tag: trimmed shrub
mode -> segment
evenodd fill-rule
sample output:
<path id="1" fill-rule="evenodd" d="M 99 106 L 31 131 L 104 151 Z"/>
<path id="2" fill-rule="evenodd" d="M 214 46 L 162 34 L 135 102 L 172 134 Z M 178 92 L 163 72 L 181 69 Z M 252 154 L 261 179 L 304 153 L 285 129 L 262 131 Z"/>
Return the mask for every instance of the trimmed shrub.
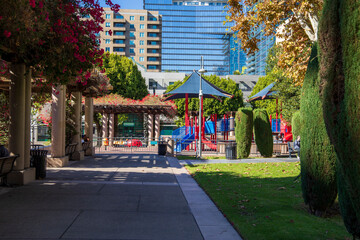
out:
<path id="1" fill-rule="evenodd" d="M 322 105 L 319 93 L 319 76 L 318 78 L 319 67 L 317 55 L 317 46 L 316 42 L 313 46 L 302 90 L 302 96 L 300 104 L 301 120 L 302 129 L 300 133 L 301 137 L 301 145 L 300 150 L 302 190 L 304 201 L 309 207 L 311 213 L 318 216 L 322 216 L 328 208 L 332 206 L 337 195 L 336 178 L 336 157 L 334 149 L 327 134 L 322 112 Z"/>
<path id="2" fill-rule="evenodd" d="M 347 230 L 355 237 L 360 238 L 360 150 L 360 115 L 359 106 L 360 90 L 359 86 L 360 76 L 360 70 L 359 66 L 360 58 L 360 31 L 357 30 L 360 23 L 360 2 L 357 0 L 325 0 L 324 4 L 322 16 L 319 26 L 320 64 L 321 91 L 323 102 L 323 112 L 328 133 L 335 148 L 338 160 L 337 176 L 338 180 L 339 196 L 339 202 L 342 216 Z"/>
<path id="3" fill-rule="evenodd" d="M 236 121 L 235 134 L 237 146 L 237 158 L 246 158 L 249 156 L 250 152 L 252 139 L 253 119 L 253 114 L 252 109 L 248 108 L 239 108 L 239 109 L 236 114 L 235 121 Z"/>
<path id="4" fill-rule="evenodd" d="M 272 132 L 269 119 L 268 116 L 267 111 L 263 109 L 255 109 L 253 115 L 254 113 L 254 129 L 255 141 L 258 149 L 262 156 L 267 157 L 272 157 L 273 149 L 273 143 Z"/>
<path id="5" fill-rule="evenodd" d="M 301 121 L 301 116 L 300 111 L 301 110 L 297 111 L 293 114 L 292 119 L 291 125 L 292 129 L 293 139 L 296 139 L 297 136 L 300 136 L 301 128 L 302 128 Z"/>

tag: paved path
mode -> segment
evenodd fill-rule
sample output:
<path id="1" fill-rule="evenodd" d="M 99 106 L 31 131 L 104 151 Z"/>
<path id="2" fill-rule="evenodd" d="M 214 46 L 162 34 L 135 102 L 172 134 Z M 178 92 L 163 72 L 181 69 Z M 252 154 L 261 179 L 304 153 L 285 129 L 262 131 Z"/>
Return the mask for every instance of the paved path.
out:
<path id="1" fill-rule="evenodd" d="M 103 154 L 96 157 L 73 163 L 69 167 L 54 169 L 48 169 L 46 180 L 36 181 L 26 186 L 11 188 L 0 188 L 0 239 L 135 239 L 157 239 L 161 240 L 192 239 L 205 239 L 234 240 L 241 239 L 235 231 L 211 201 L 176 159 L 152 154 L 136 155 Z"/>

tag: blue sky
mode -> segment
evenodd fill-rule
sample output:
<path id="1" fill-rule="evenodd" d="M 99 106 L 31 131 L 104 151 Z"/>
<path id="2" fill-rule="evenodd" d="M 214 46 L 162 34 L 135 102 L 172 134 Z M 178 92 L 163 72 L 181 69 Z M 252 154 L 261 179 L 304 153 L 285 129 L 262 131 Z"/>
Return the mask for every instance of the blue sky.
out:
<path id="1" fill-rule="evenodd" d="M 143 9 L 143 0 L 112 0 L 113 3 L 119 4 L 121 9 Z M 106 7 L 108 7 L 104 4 L 105 0 L 104 0 L 100 0 L 101 6 Z"/>

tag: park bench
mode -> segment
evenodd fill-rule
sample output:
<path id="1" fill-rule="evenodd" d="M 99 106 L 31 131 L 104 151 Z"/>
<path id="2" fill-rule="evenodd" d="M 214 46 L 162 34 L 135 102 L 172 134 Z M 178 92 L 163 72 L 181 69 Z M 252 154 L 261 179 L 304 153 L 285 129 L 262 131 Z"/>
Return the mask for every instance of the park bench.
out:
<path id="1" fill-rule="evenodd" d="M 292 154 L 296 154 L 294 155 L 299 156 L 299 151 L 294 149 L 294 143 L 292 142 L 287 142 L 289 155 L 289 158 L 292 158 Z"/>
<path id="2" fill-rule="evenodd" d="M 89 140 L 88 142 L 84 142 L 82 143 L 82 147 L 84 152 L 88 149 L 90 148 L 91 143 Z"/>
<path id="3" fill-rule="evenodd" d="M 66 144 L 65 151 L 65 155 L 70 157 L 68 158 L 70 159 L 72 158 L 72 154 L 76 151 L 76 148 L 78 143 L 72 143 L 67 145 Z"/>
<path id="4" fill-rule="evenodd" d="M 7 176 L 13 169 L 14 163 L 17 157 L 19 157 L 19 155 L 12 155 L 5 157 L 1 157 L 0 160 L 0 177 L 2 185 L 7 185 Z"/>

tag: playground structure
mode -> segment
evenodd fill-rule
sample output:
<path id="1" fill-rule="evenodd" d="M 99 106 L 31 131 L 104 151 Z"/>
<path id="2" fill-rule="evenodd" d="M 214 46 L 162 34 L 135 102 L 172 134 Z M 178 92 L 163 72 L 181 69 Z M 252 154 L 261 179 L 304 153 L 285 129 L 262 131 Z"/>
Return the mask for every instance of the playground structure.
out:
<path id="1" fill-rule="evenodd" d="M 215 113 L 210 116 L 210 120 L 206 121 L 204 116 L 202 123 L 201 130 L 203 134 L 201 135 L 202 139 L 202 151 L 217 151 L 218 141 L 228 141 L 230 132 L 234 131 L 234 118 L 228 114 L 224 114 L 223 119 L 218 119 L 218 117 Z M 188 151 L 192 150 L 196 151 L 198 146 L 196 144 L 199 139 L 199 132 L 198 117 L 196 116 L 191 118 L 191 121 L 185 121 L 185 125 L 173 131 L 172 139 L 176 140 L 176 144 L 175 148 L 176 152 L 180 152 L 184 150 Z"/>

